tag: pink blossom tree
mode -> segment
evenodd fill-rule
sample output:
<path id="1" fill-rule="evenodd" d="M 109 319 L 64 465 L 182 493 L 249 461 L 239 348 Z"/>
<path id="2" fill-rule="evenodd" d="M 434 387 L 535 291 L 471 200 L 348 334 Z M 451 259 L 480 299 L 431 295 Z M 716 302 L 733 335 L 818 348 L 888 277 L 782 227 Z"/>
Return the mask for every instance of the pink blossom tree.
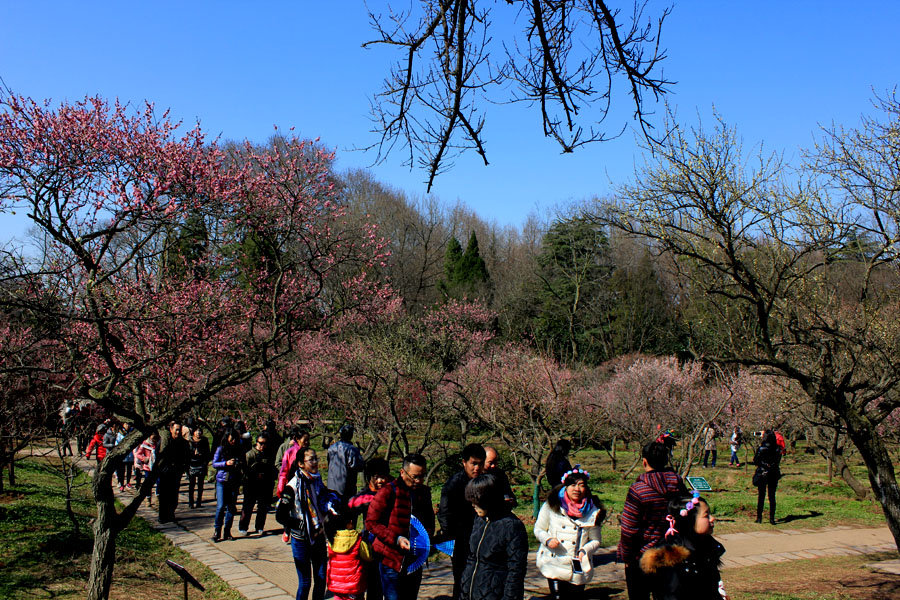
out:
<path id="1" fill-rule="evenodd" d="M 454 373 L 447 391 L 460 406 L 459 410 L 476 415 L 482 425 L 506 444 L 515 458 L 518 466 L 527 472 L 532 482 L 535 516 L 539 505 L 540 482 L 544 474 L 545 455 L 560 436 L 587 441 L 598 439 L 605 428 L 605 416 L 593 402 L 581 394 L 575 373 L 551 359 L 515 345 L 506 345 L 488 353 L 473 357 Z"/>
<path id="2" fill-rule="evenodd" d="M 708 372 L 697 360 L 681 363 L 674 357 L 652 357 L 633 355 L 613 361 L 611 376 L 586 391 L 602 409 L 615 430 L 619 431 L 625 439 L 637 441 L 641 445 L 656 438 L 660 429 L 670 429 L 676 432 L 681 441 L 675 456 L 675 465 L 685 476 L 689 473 L 693 459 L 699 448 L 704 430 L 712 423 L 724 418 L 740 420 L 750 394 L 747 380 L 719 371 Z"/>
<path id="3" fill-rule="evenodd" d="M 42 288 L 59 303 L 43 315 L 57 323 L 59 337 L 67 352 L 66 372 L 75 380 L 79 396 L 91 399 L 115 417 L 133 422 L 136 428 L 104 461 L 94 476 L 93 493 L 98 512 L 94 524 L 94 546 L 87 596 L 92 600 L 109 597 L 118 534 L 130 521 L 153 484 L 152 476 L 121 512 L 116 510 L 110 483 L 116 462 L 153 431 L 234 386 L 241 385 L 290 354 L 302 332 L 324 327 L 342 315 L 376 313 L 390 294 L 367 275 L 383 257 L 381 243 L 372 230 L 361 233 L 347 226 L 329 174 L 331 156 L 310 143 L 290 138 L 263 150 L 246 144 L 227 153 L 198 128 L 179 134 L 179 124 L 155 114 L 151 105 L 140 111 L 95 97 L 57 107 L 5 93 L 0 98 L 0 210 L 24 210 L 44 242 L 43 255 L 21 275 L 41 278 Z M 166 268 L 175 235 L 188 219 L 203 219 L 203 251 L 181 258 L 183 269 Z M 251 240 L 264 240 L 269 253 L 247 260 Z M 169 461 L 166 435 L 157 467 Z"/>
<path id="4" fill-rule="evenodd" d="M 443 402 L 441 390 L 451 375 L 465 360 L 482 352 L 493 336 L 490 326 L 495 317 L 494 313 L 478 303 L 452 300 L 418 315 L 411 315 L 399 309 L 377 325 L 360 329 L 346 340 L 339 355 L 341 376 L 335 408 L 373 439 L 385 431 L 386 455 L 390 454 L 393 446 L 400 455 L 414 451 L 424 452 L 439 441 L 436 436 L 439 427 L 457 422 L 462 440 L 466 436 L 467 424 Z"/>

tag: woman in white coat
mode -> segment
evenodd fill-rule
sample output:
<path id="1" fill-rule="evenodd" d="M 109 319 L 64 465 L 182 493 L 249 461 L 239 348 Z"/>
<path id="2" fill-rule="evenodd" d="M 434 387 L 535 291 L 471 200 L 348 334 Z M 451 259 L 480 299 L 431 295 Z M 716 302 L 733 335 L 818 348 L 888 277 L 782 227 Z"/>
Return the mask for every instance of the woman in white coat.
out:
<path id="1" fill-rule="evenodd" d="M 542 575 L 547 577 L 551 596 L 555 600 L 566 599 L 579 596 L 593 576 L 591 557 L 601 548 L 601 525 L 606 515 L 604 507 L 591 493 L 588 486 L 589 474 L 577 465 L 562 476 L 562 481 L 552 489 L 541 509 L 534 527 L 534 534 L 540 544 L 537 554 L 536 564 Z"/>

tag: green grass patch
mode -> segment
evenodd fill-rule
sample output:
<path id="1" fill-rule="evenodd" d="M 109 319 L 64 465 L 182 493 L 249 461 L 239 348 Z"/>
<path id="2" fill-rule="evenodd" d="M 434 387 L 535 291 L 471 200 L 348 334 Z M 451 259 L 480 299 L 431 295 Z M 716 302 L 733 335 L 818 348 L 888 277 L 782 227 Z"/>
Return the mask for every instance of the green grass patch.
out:
<path id="1" fill-rule="evenodd" d="M 47 598 L 84 598 L 89 572 L 92 543 L 91 520 L 95 512 L 87 476 L 79 473 L 73 505 L 81 531 L 77 536 L 66 513 L 64 483 L 47 461 L 35 458 L 17 462 L 17 486 L 6 489 L 0 500 L 0 598 L 20 599 Z M 117 537 L 117 559 L 110 598 L 145 600 L 180 596 L 181 579 L 164 564 L 167 558 L 184 565 L 208 589 L 202 595 L 194 589 L 190 597 L 238 600 L 244 596 L 231 589 L 209 569 L 178 548 L 141 518 L 135 518 Z"/>

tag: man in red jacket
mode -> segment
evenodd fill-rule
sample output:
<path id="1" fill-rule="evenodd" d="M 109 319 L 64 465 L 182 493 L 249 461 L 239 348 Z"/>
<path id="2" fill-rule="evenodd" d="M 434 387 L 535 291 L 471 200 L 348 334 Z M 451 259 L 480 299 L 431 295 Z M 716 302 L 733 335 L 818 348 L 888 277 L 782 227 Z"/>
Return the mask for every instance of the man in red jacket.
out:
<path id="1" fill-rule="evenodd" d="M 371 502 L 366 516 L 366 528 L 374 535 L 373 549 L 383 557 L 379 569 L 385 600 L 416 600 L 421 581 L 422 569 L 410 574 L 407 570 L 410 546 L 410 517 L 415 515 L 432 537 L 434 532 L 434 514 L 432 506 L 430 489 L 424 483 L 427 465 L 424 457 L 419 454 L 409 454 L 404 458 L 399 477 L 380 489 Z"/>

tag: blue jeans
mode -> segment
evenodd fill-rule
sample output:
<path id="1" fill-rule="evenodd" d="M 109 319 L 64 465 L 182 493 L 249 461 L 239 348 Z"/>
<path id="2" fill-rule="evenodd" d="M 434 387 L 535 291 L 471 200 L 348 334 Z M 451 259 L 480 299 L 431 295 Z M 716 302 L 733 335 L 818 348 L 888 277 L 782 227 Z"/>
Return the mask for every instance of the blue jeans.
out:
<path id="1" fill-rule="evenodd" d="M 298 539 L 292 536 L 291 541 L 292 553 L 298 576 L 298 587 L 296 600 L 307 600 L 311 586 L 313 590 L 313 600 L 323 600 L 326 590 L 326 548 L 323 536 L 319 536 L 312 545 L 307 539 Z"/>
<path id="2" fill-rule="evenodd" d="M 735 451 L 731 451 L 731 464 L 737 464 L 739 465 L 740 463 L 737 452 Z"/>
<path id="3" fill-rule="evenodd" d="M 217 505 L 214 524 L 217 531 L 220 531 L 223 525 L 223 519 L 226 531 L 230 530 L 235 514 L 237 514 L 236 503 L 238 487 L 229 483 L 216 481 L 216 499 Z"/>
<path id="4" fill-rule="evenodd" d="M 411 574 L 401 574 L 382 563 L 378 567 L 380 573 L 384 600 L 415 600 L 417 597 L 422 578 L 422 568 Z"/>

